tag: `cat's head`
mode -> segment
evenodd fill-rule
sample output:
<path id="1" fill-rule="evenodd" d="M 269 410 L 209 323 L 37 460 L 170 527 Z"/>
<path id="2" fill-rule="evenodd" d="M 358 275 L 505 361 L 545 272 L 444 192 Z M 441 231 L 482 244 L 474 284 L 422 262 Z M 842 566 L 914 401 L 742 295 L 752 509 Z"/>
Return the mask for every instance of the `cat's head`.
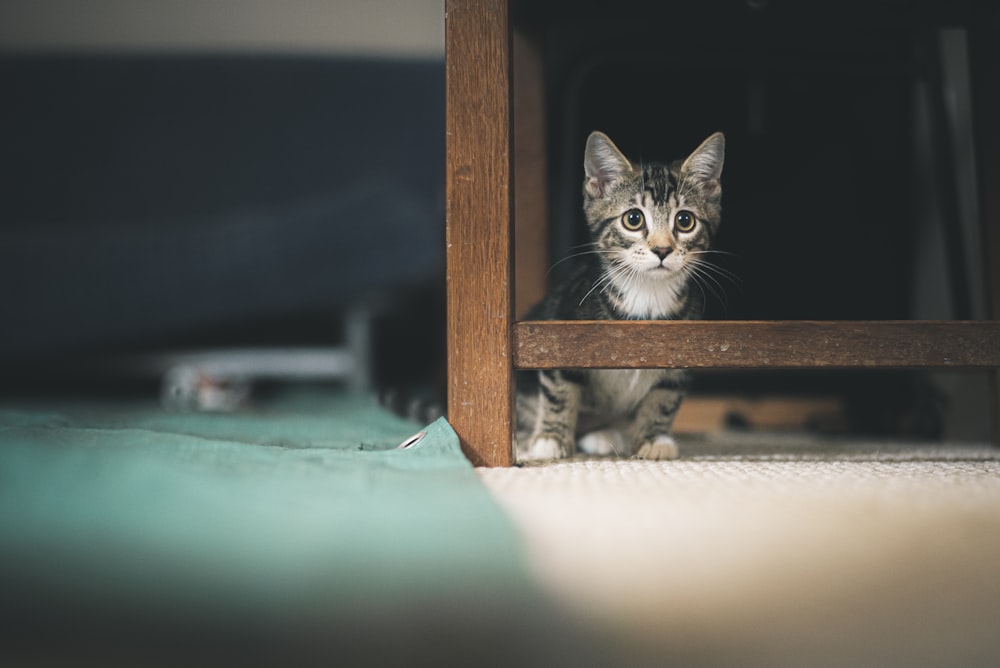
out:
<path id="1" fill-rule="evenodd" d="M 600 132 L 593 132 L 588 138 L 585 154 L 584 210 L 595 247 L 615 282 L 662 282 L 676 286 L 698 267 L 700 254 L 709 249 L 720 223 L 721 211 L 721 173 L 723 168 L 725 141 L 722 133 L 713 134 L 685 159 L 669 164 L 632 164 L 607 136 Z"/>

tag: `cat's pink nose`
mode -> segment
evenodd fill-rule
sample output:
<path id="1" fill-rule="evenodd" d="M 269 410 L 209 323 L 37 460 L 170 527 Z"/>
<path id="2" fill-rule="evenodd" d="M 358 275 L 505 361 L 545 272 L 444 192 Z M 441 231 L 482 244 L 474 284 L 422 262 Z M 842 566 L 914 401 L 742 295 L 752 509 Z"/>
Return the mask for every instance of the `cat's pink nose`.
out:
<path id="1" fill-rule="evenodd" d="M 671 247 L 652 247 L 650 250 L 655 254 L 662 260 L 664 259 L 672 252 L 673 248 Z"/>

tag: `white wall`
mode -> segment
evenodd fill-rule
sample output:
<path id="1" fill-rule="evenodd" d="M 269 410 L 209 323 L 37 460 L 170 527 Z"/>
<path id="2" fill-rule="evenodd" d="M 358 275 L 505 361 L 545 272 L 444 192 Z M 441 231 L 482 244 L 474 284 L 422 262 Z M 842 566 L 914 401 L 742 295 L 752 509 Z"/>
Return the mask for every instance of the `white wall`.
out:
<path id="1" fill-rule="evenodd" d="M 139 51 L 318 54 L 352 54 L 381 56 L 443 57 L 444 50 L 444 0 L 0 0 L 0 51 Z"/>

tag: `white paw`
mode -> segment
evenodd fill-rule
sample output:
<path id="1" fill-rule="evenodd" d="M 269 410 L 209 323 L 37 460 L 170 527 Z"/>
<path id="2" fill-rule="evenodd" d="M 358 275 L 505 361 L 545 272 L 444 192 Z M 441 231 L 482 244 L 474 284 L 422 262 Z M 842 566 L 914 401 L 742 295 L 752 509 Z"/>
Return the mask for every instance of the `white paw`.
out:
<path id="1" fill-rule="evenodd" d="M 578 441 L 578 446 L 580 450 L 590 455 L 605 456 L 614 454 L 620 456 L 626 453 L 626 445 L 624 437 L 620 431 L 610 429 L 591 432 L 581 437 Z"/>
<path id="2" fill-rule="evenodd" d="M 678 458 L 678 448 L 673 438 L 666 436 L 658 436 L 653 441 L 644 443 L 640 447 L 635 455 L 640 459 L 657 460 L 665 460 Z"/>
<path id="3" fill-rule="evenodd" d="M 522 454 L 521 459 L 525 461 L 553 459 L 559 459 L 562 455 L 562 450 L 559 443 L 556 439 L 540 437 L 533 440 L 526 452 Z"/>

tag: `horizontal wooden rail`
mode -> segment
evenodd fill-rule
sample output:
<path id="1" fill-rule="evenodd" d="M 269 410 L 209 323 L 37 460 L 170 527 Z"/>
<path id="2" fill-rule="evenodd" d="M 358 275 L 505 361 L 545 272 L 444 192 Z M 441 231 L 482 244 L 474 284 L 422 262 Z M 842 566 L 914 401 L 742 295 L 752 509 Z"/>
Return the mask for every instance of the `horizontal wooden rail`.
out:
<path id="1" fill-rule="evenodd" d="M 572 368 L 721 368 L 744 369 L 784 368 L 969 368 L 1000 367 L 1000 321 L 575 321 L 523 321 L 514 324 L 513 366 L 519 369 Z"/>

